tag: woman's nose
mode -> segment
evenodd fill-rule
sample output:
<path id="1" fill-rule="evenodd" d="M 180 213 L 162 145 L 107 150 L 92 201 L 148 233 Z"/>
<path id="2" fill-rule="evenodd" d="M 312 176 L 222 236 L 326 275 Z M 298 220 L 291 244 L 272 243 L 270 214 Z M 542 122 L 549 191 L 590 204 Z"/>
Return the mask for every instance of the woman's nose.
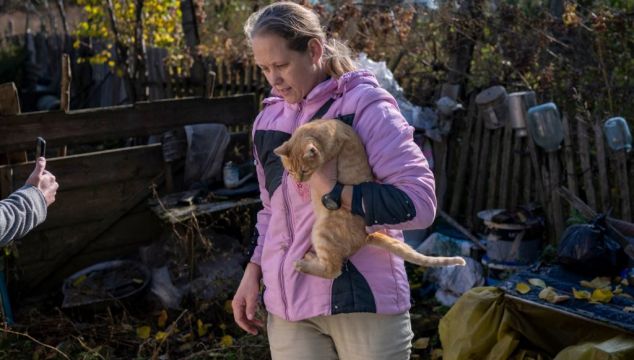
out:
<path id="1" fill-rule="evenodd" d="M 278 85 L 283 83 L 283 79 L 279 71 L 275 70 L 274 69 L 271 73 L 271 81 L 272 85 Z"/>

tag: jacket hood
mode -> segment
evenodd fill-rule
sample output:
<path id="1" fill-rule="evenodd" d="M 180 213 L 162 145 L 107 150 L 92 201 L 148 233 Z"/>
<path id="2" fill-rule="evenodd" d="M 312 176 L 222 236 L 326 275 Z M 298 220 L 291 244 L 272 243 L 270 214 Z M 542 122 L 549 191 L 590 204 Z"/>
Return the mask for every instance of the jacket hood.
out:
<path id="1" fill-rule="evenodd" d="M 321 101 L 328 97 L 332 97 L 336 98 L 348 91 L 360 85 L 365 84 L 375 87 L 379 87 L 379 83 L 373 73 L 367 70 L 362 69 L 346 73 L 337 79 L 333 78 L 330 78 L 320 83 L 312 89 L 306 97 L 302 101 L 302 103 L 311 103 L 314 101 Z M 263 100 L 264 105 L 271 105 L 285 100 L 273 89 L 270 96 Z M 298 105 L 296 104 L 285 104 L 286 106 L 295 107 Z"/>

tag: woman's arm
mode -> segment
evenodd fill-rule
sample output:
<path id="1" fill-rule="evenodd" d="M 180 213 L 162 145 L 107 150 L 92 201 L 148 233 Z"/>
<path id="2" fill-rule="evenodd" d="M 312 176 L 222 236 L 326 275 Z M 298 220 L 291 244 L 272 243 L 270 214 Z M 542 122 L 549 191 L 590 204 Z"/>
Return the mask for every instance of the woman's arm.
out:
<path id="1" fill-rule="evenodd" d="M 398 109 L 394 100 L 383 95 L 377 100 L 369 103 L 357 112 L 354 127 L 364 143 L 368 156 L 369 163 L 375 176 L 375 181 L 354 186 L 351 191 L 350 206 L 352 212 L 364 217 L 367 225 L 379 229 L 411 229 L 426 228 L 432 224 L 436 214 L 436 202 L 434 177 L 421 150 L 413 140 L 413 128 L 408 125 Z"/>

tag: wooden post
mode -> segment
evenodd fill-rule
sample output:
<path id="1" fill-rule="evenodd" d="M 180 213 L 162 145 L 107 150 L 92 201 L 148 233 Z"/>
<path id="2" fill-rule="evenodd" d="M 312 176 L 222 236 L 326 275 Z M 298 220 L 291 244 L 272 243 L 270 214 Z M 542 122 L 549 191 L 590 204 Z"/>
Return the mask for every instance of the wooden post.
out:
<path id="1" fill-rule="evenodd" d="M 520 202 L 520 189 L 521 185 L 520 176 L 520 171 L 524 157 L 522 150 L 523 137 L 514 137 L 513 142 L 513 147 L 512 151 L 513 155 L 512 160 L 513 161 L 511 173 L 510 192 L 510 196 L 509 209 L 514 209 Z M 530 167 L 528 173 L 523 174 L 523 177 L 530 176 Z"/>
<path id="2" fill-rule="evenodd" d="M 70 92 L 72 77 L 70 58 L 69 54 L 63 53 L 61 61 L 61 71 L 62 75 L 60 92 L 61 96 L 60 105 L 60 109 L 65 112 L 68 112 L 70 109 Z"/>
<path id="3" fill-rule="evenodd" d="M 17 89 L 14 83 L 12 82 L 8 83 L 0 84 L 0 116 L 5 115 L 13 115 L 18 114 L 21 112 L 18 94 Z"/>
<path id="4" fill-rule="evenodd" d="M 504 129 L 502 149 L 501 172 L 500 180 L 501 178 L 500 191 L 497 206 L 499 208 L 511 208 L 508 200 L 509 178 L 509 174 L 511 170 L 511 158 L 512 146 L 513 130 L 511 126 L 511 122 L 507 121 Z"/>
<path id="5" fill-rule="evenodd" d="M 564 222 L 561 203 L 558 193 L 560 178 L 560 165 L 557 156 L 557 152 L 553 151 L 548 153 L 549 168 L 550 172 L 549 181 L 550 181 L 548 191 L 551 196 L 551 201 L 552 217 L 555 230 L 555 237 L 557 244 L 564 230 Z"/>
<path id="6" fill-rule="evenodd" d="M 573 153 L 572 143 L 571 130 L 568 118 L 564 113 L 562 119 L 564 134 L 564 150 L 566 166 L 566 175 L 567 183 L 569 191 L 571 191 L 573 195 L 577 196 L 577 182 L 575 170 L 575 165 Z"/>
<path id="7" fill-rule="evenodd" d="M 463 187 L 464 189 L 466 171 L 468 166 L 468 161 L 471 150 L 470 151 L 472 137 L 472 133 L 475 131 L 476 123 L 476 111 L 475 102 L 472 97 L 469 102 L 468 111 L 464 121 L 466 121 L 463 135 L 461 141 L 462 142 L 456 176 L 453 188 L 450 209 L 449 213 L 454 216 L 459 212 L 462 204 L 464 204 L 463 199 Z M 468 218 L 470 214 L 466 214 Z"/>
<path id="8" fill-rule="evenodd" d="M 21 110 L 16 86 L 13 82 L 9 83 L 0 84 L 0 122 L 2 116 L 20 114 Z M 18 151 L 20 152 L 8 153 L 7 156 L 6 162 L 11 164 L 14 163 L 20 163 L 27 162 L 27 155 L 26 151 Z"/>
<path id="9" fill-rule="evenodd" d="M 581 116 L 577 115 L 576 117 L 577 125 L 577 132 L 579 148 L 579 154 L 582 174 L 584 182 L 584 192 L 586 196 L 586 200 L 589 206 L 594 209 L 597 209 L 597 204 L 595 192 L 593 184 L 593 172 L 591 167 L 588 134 L 585 121 Z"/>
<path id="10" fill-rule="evenodd" d="M 617 173 L 619 185 L 619 190 L 621 206 L 621 219 L 630 222 L 631 220 L 631 213 L 630 194 L 628 180 L 627 163 L 627 159 L 625 150 L 621 150 L 616 153 L 616 158 L 618 166 Z"/>
<path id="11" fill-rule="evenodd" d="M 71 91 L 70 91 L 72 79 L 71 64 L 69 55 L 64 53 L 61 60 L 61 71 L 62 75 L 60 92 L 61 96 L 60 105 L 60 109 L 65 112 L 68 112 L 70 109 L 70 97 Z M 58 156 L 67 156 L 67 146 L 65 145 L 58 149 Z"/>
<path id="12" fill-rule="evenodd" d="M 593 126 L 595 141 L 595 146 L 597 163 L 599 176 L 598 175 L 599 185 L 599 189 L 601 197 L 601 211 L 606 212 L 610 209 L 611 205 L 609 188 L 610 190 L 608 175 L 606 160 L 606 154 L 602 128 L 595 120 Z"/>
<path id="13" fill-rule="evenodd" d="M 480 116 L 475 116 L 475 140 L 472 145 L 472 152 L 469 175 L 468 191 L 466 213 L 467 222 L 470 227 L 475 224 L 476 219 L 475 208 L 475 199 L 477 186 L 478 172 L 477 174 L 479 160 L 480 146 L 483 128 L 483 121 Z"/>
<path id="14" fill-rule="evenodd" d="M 212 98 L 214 94 L 214 88 L 215 84 L 216 74 L 213 70 L 209 69 L 207 73 L 206 81 L 205 96 L 207 98 Z"/>
<path id="15" fill-rule="evenodd" d="M 493 131 L 485 128 L 483 136 L 479 161 L 477 172 L 472 175 L 477 176 L 477 183 L 475 197 L 475 212 L 479 211 L 483 209 L 485 205 L 485 199 L 488 170 L 487 166 L 489 162 L 489 152 L 491 133 Z"/>
<path id="16" fill-rule="evenodd" d="M 499 186 L 500 154 L 501 142 L 503 130 L 500 128 L 493 131 L 491 142 L 490 170 L 489 171 L 488 178 L 487 193 L 486 208 L 490 209 L 496 206 L 496 197 Z M 504 121 L 508 124 L 508 120 Z"/>

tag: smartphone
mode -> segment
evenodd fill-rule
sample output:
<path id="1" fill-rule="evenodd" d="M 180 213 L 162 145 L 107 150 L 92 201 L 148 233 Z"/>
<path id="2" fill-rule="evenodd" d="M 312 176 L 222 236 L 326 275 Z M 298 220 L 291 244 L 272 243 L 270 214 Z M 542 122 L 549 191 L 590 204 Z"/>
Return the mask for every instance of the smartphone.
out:
<path id="1" fill-rule="evenodd" d="M 37 137 L 36 146 L 36 154 L 35 152 L 36 158 L 47 156 L 46 155 L 46 141 L 41 137 Z"/>

